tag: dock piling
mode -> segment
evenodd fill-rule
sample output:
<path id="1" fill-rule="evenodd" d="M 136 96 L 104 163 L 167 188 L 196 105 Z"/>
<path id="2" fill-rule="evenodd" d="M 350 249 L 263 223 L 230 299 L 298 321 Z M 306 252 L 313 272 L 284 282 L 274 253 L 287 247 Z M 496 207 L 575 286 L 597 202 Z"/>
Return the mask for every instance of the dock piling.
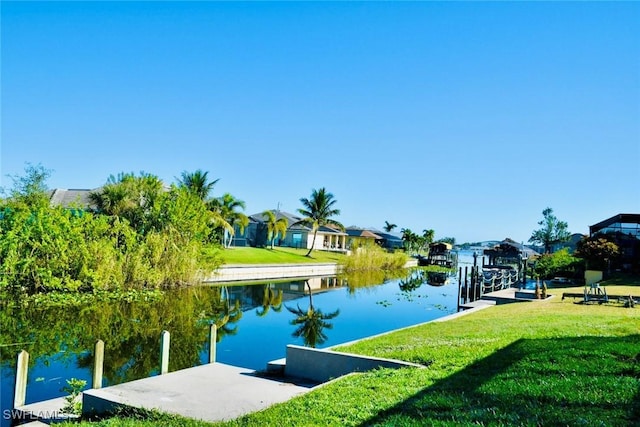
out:
<path id="1" fill-rule="evenodd" d="M 214 322 L 210 325 L 209 338 L 209 363 L 214 363 L 216 360 L 216 352 L 217 330 L 217 326 Z"/>
<path id="2" fill-rule="evenodd" d="M 160 367 L 160 374 L 162 375 L 168 373 L 169 361 L 170 334 L 166 329 L 161 335 L 161 344 Z"/>
<path id="3" fill-rule="evenodd" d="M 28 374 L 29 353 L 23 349 L 18 355 L 17 359 L 16 376 L 15 383 L 14 404 L 14 408 L 20 407 L 25 405 L 26 397 L 26 390 Z"/>
<path id="4" fill-rule="evenodd" d="M 102 340 L 98 340 L 94 347 L 94 358 L 93 379 L 92 388 L 97 389 L 102 388 L 103 371 L 104 359 L 104 343 Z"/>

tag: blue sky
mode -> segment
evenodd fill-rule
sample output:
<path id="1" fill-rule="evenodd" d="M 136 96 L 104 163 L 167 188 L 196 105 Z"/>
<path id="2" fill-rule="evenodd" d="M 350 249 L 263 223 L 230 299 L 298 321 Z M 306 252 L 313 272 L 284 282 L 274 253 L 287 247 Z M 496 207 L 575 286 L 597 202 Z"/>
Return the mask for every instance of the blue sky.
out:
<path id="1" fill-rule="evenodd" d="M 640 213 L 640 2 L 192 2 L 91 2 L 44 3 L 0 2 L 2 111 L 0 185 L 8 187 L 30 162 L 52 170 L 50 188 L 96 188 L 118 172 L 149 172 L 171 184 L 184 171 L 204 170 L 218 180 L 215 196 L 228 192 L 246 202 L 248 215 L 275 207 L 294 213 L 300 206 L 299 200 L 322 186 L 335 195 L 343 224 L 382 228 L 385 220 L 418 233 L 433 228 L 437 238 L 451 236 L 459 242 L 509 238 L 526 242 L 548 206 L 573 232 L 588 233 L 588 226 L 619 213 Z"/>

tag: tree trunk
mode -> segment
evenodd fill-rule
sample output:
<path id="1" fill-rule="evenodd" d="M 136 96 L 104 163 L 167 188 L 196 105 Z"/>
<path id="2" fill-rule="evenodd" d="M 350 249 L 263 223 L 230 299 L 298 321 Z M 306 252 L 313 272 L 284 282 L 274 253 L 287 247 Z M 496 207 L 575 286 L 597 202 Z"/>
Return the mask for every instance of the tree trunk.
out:
<path id="1" fill-rule="evenodd" d="M 315 243 L 317 232 L 317 227 L 314 231 L 312 242 L 312 244 L 309 250 L 305 256 L 309 257 L 315 245 Z"/>

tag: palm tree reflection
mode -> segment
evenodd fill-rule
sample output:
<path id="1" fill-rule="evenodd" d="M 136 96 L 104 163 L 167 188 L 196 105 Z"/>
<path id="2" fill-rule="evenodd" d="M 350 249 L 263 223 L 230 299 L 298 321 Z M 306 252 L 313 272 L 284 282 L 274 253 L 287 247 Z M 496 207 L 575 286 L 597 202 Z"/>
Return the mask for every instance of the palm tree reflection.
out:
<path id="1" fill-rule="evenodd" d="M 282 308 L 283 291 L 280 289 L 274 290 L 269 283 L 268 285 L 264 285 L 264 291 L 263 298 L 261 306 L 256 309 L 256 314 L 260 317 L 264 317 L 268 313 L 271 307 L 275 312 L 280 312 Z"/>
<path id="2" fill-rule="evenodd" d="M 308 309 L 304 310 L 298 304 L 296 309 L 285 305 L 285 308 L 296 316 L 295 319 L 291 320 L 290 324 L 297 327 L 291 336 L 298 337 L 302 337 L 303 341 L 306 346 L 314 347 L 324 344 L 328 338 L 324 331 L 326 329 L 332 329 L 334 325 L 326 321 L 337 317 L 340 313 L 339 309 L 333 312 L 325 314 L 319 308 L 315 308 L 313 304 L 311 287 L 308 281 L 305 281 L 309 291 L 309 305 Z"/>
<path id="3" fill-rule="evenodd" d="M 399 281 L 399 286 L 400 290 L 404 292 L 408 292 L 416 290 L 426 282 L 424 271 L 418 269 L 412 271 L 403 279 Z"/>
<path id="4" fill-rule="evenodd" d="M 217 318 L 214 320 L 217 327 L 217 332 L 216 341 L 220 342 L 225 335 L 235 335 L 237 332 L 237 325 L 231 325 L 238 322 L 242 317 L 243 313 L 241 309 L 240 300 L 236 300 L 232 307 L 229 292 L 227 286 L 222 286 L 220 293 L 220 310 L 217 314 Z"/>

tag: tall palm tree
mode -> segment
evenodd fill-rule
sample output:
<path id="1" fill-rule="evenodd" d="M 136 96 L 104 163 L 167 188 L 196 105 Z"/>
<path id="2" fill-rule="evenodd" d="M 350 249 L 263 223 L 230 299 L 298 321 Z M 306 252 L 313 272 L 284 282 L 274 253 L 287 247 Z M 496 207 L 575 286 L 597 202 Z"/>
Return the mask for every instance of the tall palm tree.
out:
<path id="1" fill-rule="evenodd" d="M 199 169 L 194 172 L 190 173 L 186 171 L 182 171 L 181 177 L 178 181 L 178 187 L 184 187 L 198 196 L 201 200 L 206 201 L 210 198 L 210 195 L 215 185 L 220 180 L 218 179 L 211 181 L 208 180 L 208 171 L 203 171 Z"/>
<path id="2" fill-rule="evenodd" d="M 309 306 L 307 310 L 301 309 L 299 304 L 294 308 L 285 305 L 288 311 L 294 314 L 296 318 L 290 321 L 291 325 L 297 326 L 296 330 L 291 335 L 295 337 L 302 337 L 305 345 L 312 347 L 323 344 L 328 338 L 324 331 L 326 329 L 332 329 L 333 325 L 326 321 L 337 317 L 340 313 L 339 309 L 325 315 L 319 308 L 315 308 L 313 304 L 311 287 L 308 281 L 305 281 L 309 291 Z"/>
<path id="3" fill-rule="evenodd" d="M 311 246 L 306 254 L 307 258 L 311 253 L 314 247 L 318 229 L 322 226 L 328 225 L 332 225 L 344 230 L 344 226 L 337 221 L 330 218 L 340 214 L 340 210 L 334 208 L 336 201 L 333 194 L 326 191 L 324 187 L 318 190 L 313 189 L 310 198 L 301 198 L 300 201 L 305 208 L 298 209 L 298 213 L 302 215 L 303 219 L 298 222 L 311 227 L 313 231 L 313 238 Z"/>
<path id="4" fill-rule="evenodd" d="M 272 250 L 274 246 L 274 241 L 279 234 L 284 238 L 288 227 L 288 221 L 286 218 L 282 217 L 278 219 L 272 210 L 268 210 L 263 212 L 263 217 L 267 216 L 266 217 L 267 233 L 267 238 L 270 242 L 271 248 Z"/>
<path id="5" fill-rule="evenodd" d="M 389 223 L 389 222 L 385 220 L 385 225 L 383 228 L 385 232 L 390 232 L 398 226 L 395 224 Z"/>

